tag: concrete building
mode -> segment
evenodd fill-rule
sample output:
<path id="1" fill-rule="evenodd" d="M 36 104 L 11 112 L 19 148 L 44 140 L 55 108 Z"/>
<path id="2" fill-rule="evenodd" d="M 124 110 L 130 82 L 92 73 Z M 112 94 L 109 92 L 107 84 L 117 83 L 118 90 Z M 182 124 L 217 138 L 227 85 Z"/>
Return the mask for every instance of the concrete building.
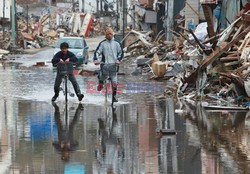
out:
<path id="1" fill-rule="evenodd" d="M 10 20 L 10 0 L 0 0 L 0 19 L 3 20 Z"/>

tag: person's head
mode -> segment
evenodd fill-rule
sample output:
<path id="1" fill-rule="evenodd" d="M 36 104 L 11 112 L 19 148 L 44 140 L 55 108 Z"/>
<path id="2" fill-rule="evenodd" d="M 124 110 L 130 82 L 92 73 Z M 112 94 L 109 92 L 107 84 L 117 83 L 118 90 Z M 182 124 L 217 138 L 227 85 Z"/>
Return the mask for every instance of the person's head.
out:
<path id="1" fill-rule="evenodd" d="M 61 160 L 65 161 L 69 161 L 70 157 L 70 152 L 68 151 L 62 151 Z"/>
<path id="2" fill-rule="evenodd" d="M 66 54 L 68 50 L 69 46 L 68 43 L 64 42 L 60 44 L 60 48 L 64 55 L 65 54 Z"/>
<path id="3" fill-rule="evenodd" d="M 107 29 L 106 27 L 105 33 L 106 39 L 111 40 L 113 37 L 113 29 L 109 27 Z"/>
<path id="4" fill-rule="evenodd" d="M 112 168 L 108 168 L 107 173 L 108 174 L 113 174 L 114 172 Z"/>
<path id="5" fill-rule="evenodd" d="M 68 161 L 70 158 L 70 142 L 61 142 L 60 146 L 61 144 L 61 148 L 62 152 L 61 151 L 62 155 L 61 153 L 61 159 L 65 161 Z"/>

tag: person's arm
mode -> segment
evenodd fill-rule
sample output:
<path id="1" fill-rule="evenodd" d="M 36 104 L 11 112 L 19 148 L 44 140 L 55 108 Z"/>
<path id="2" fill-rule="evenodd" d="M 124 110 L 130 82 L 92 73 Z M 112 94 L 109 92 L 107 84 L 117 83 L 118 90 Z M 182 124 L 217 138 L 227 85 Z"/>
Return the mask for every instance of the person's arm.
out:
<path id="1" fill-rule="evenodd" d="M 124 55 L 122 45 L 118 42 L 119 45 L 117 47 L 117 58 L 120 62 L 122 60 Z"/>
<path id="2" fill-rule="evenodd" d="M 59 52 L 55 54 L 51 62 L 52 62 L 53 66 L 55 66 L 59 61 L 60 63 L 60 52 Z"/>
<path id="3" fill-rule="evenodd" d="M 69 51 L 68 52 L 68 57 L 70 62 L 76 63 L 78 60 L 75 55 L 75 54 Z"/>
<path id="4" fill-rule="evenodd" d="M 98 61 L 99 56 L 102 54 L 103 50 L 103 44 L 102 43 L 104 42 L 100 42 L 96 50 L 95 51 L 93 60 L 96 61 Z"/>

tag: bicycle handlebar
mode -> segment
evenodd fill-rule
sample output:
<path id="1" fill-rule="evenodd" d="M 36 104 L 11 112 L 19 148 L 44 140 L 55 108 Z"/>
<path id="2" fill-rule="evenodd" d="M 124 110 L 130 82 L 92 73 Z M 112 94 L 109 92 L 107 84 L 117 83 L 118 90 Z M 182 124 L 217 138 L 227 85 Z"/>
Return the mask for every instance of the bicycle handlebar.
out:
<path id="1" fill-rule="evenodd" d="M 53 67 L 57 67 L 58 64 L 64 65 L 68 64 L 77 65 L 77 63 L 73 62 L 68 61 L 70 62 L 61 63 L 59 62 L 55 64 L 51 63 L 53 64 Z"/>

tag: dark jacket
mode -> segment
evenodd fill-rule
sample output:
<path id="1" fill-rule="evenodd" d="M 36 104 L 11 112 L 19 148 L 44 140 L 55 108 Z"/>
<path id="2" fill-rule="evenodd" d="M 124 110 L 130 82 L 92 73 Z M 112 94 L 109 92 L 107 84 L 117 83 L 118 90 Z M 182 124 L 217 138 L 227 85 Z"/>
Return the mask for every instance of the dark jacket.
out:
<path id="1" fill-rule="evenodd" d="M 54 65 L 58 63 L 60 60 L 61 58 L 64 62 L 67 58 L 70 58 L 70 61 L 74 63 L 77 63 L 77 59 L 78 60 L 75 55 L 75 54 L 69 51 L 67 51 L 67 54 L 63 54 L 62 50 L 61 52 L 60 50 L 59 52 L 55 54 L 52 60 L 52 64 Z"/>

